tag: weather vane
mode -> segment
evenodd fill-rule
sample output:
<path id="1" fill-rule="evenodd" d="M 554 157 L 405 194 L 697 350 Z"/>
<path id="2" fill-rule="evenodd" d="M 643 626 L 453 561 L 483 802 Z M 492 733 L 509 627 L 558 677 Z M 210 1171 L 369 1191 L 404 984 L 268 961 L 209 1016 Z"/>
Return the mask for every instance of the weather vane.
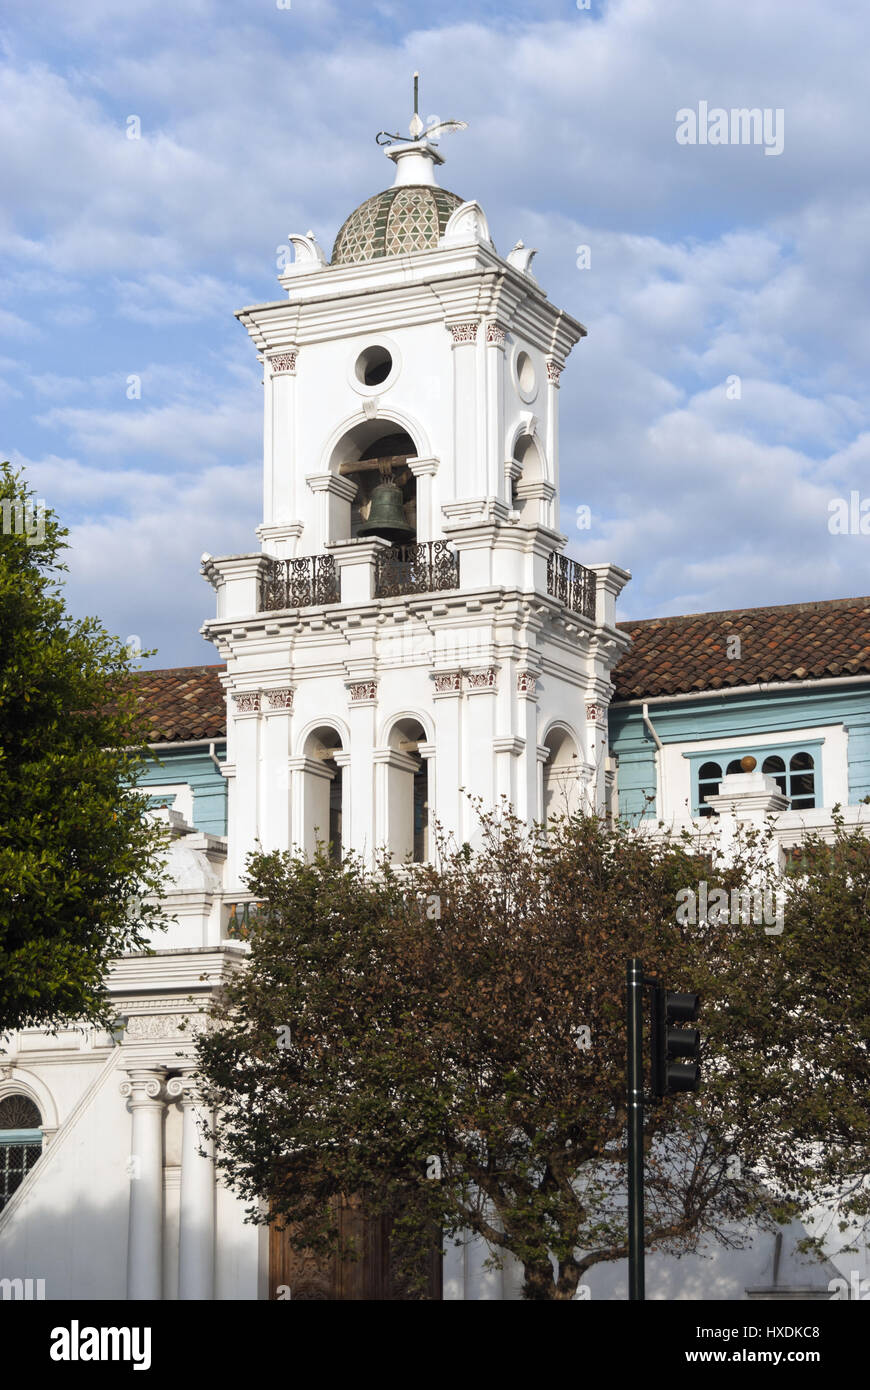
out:
<path id="1" fill-rule="evenodd" d="M 411 141 L 418 142 L 428 140 L 435 134 L 462 130 L 468 127 L 468 122 L 451 120 L 441 122 L 437 121 L 425 129 L 419 114 L 419 72 L 415 72 L 413 77 L 414 85 L 414 113 L 409 126 Z M 382 146 L 388 146 L 394 143 L 407 143 L 406 137 L 381 130 L 376 137 L 376 142 Z"/>

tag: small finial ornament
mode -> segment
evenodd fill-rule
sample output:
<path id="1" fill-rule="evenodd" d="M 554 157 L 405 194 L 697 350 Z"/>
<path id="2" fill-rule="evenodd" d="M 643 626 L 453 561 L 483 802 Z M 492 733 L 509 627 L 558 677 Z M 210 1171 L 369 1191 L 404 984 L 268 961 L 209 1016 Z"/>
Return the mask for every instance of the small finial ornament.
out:
<path id="1" fill-rule="evenodd" d="M 419 115 L 419 71 L 413 74 L 414 94 L 414 109 L 409 128 L 412 143 L 430 141 L 434 136 L 468 128 L 468 122 L 450 120 L 442 122 L 436 121 L 426 129 Z M 382 146 L 388 146 L 394 143 L 405 143 L 405 138 L 399 134 L 395 134 L 382 130 L 376 136 L 376 142 Z"/>

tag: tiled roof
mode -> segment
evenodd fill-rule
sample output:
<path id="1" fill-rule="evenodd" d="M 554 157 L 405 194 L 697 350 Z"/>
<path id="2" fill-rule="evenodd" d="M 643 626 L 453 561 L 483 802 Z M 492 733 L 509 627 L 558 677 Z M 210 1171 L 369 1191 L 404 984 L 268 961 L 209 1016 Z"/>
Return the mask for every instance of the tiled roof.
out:
<path id="1" fill-rule="evenodd" d="M 222 664 L 159 670 L 146 670 L 136 674 L 134 679 L 138 706 L 145 711 L 149 726 L 148 741 L 152 743 L 184 742 L 208 739 L 223 739 L 226 734 L 226 696 L 219 678 L 226 668 Z"/>
<path id="2" fill-rule="evenodd" d="M 615 701 L 784 681 L 870 675 L 870 598 L 854 598 L 792 605 L 735 610 L 620 623 L 619 627 L 632 638 L 632 645 L 614 670 Z M 739 646 L 728 641 L 738 637 Z"/>

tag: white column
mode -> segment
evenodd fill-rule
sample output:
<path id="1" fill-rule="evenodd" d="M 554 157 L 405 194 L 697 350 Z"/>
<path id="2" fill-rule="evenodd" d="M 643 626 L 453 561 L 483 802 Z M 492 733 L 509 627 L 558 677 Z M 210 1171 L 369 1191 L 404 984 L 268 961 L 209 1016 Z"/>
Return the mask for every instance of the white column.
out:
<path id="1" fill-rule="evenodd" d="M 132 1113 L 131 1148 L 129 1163 L 130 1185 L 127 1267 L 127 1300 L 160 1300 L 162 1293 L 163 1182 L 163 1125 L 164 1103 L 162 1091 L 165 1070 L 161 1068 L 127 1070 L 128 1081 L 121 1084 L 121 1094 L 128 1098 Z"/>
<path id="2" fill-rule="evenodd" d="M 180 1098 L 183 1116 L 179 1240 L 179 1273 L 178 1296 L 180 1300 L 210 1300 L 214 1298 L 215 1208 L 215 1179 L 211 1133 L 214 1118 L 200 1106 L 195 1085 L 191 1076 L 173 1077 L 166 1086 L 169 1096 Z M 199 1152 L 201 1146 L 205 1149 L 205 1156 Z"/>
<path id="3" fill-rule="evenodd" d="M 497 1301 L 502 1299 L 502 1273 L 500 1269 L 485 1268 L 485 1263 L 492 1255 L 490 1248 L 481 1236 L 472 1236 L 466 1248 L 465 1295 L 466 1299 L 477 1301 Z"/>
<path id="4" fill-rule="evenodd" d="M 298 519 L 300 501 L 295 495 L 295 424 L 297 347 L 289 347 L 268 357 L 266 361 L 266 404 L 267 418 L 264 445 L 265 478 L 264 499 L 264 521 L 266 525 L 285 524 Z"/>
<path id="5" fill-rule="evenodd" d="M 348 692 L 348 721 L 350 732 L 350 753 L 352 773 L 349 799 L 350 824 L 343 836 L 346 847 L 363 856 L 370 865 L 373 861 L 376 844 L 376 820 L 377 810 L 375 794 L 374 758 L 378 681 L 371 678 L 360 678 L 345 682 Z"/>
<path id="6" fill-rule="evenodd" d="M 452 336 L 453 364 L 453 403 L 454 411 L 453 474 L 444 478 L 444 496 L 452 498 L 483 497 L 486 492 L 486 462 L 478 445 L 477 339 L 478 335 L 478 320 L 450 322 L 446 325 Z"/>

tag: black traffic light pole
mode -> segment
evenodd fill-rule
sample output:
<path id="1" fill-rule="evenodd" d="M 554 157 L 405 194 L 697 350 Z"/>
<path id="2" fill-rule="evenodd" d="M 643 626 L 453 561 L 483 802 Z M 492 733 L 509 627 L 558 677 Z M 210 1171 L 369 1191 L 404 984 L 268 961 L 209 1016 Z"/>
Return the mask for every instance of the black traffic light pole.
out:
<path id="1" fill-rule="evenodd" d="M 627 961 L 627 1057 L 629 1301 L 645 1301 L 644 1182 L 643 1128 L 644 1124 L 643 990 L 651 987 L 651 1089 L 654 1103 L 666 1095 L 697 1090 L 700 1082 L 699 1049 L 699 1031 L 680 1026 L 697 1018 L 700 1005 L 699 995 L 667 991 L 659 979 L 644 977 L 641 959 L 634 957 Z M 690 1061 L 675 1061 L 674 1058 L 690 1058 Z"/>
<path id="2" fill-rule="evenodd" d="M 642 961 L 636 957 L 629 959 L 627 965 L 627 1014 L 628 1036 L 627 1061 L 628 1139 L 628 1217 L 629 1239 L 629 1301 L 643 1301 L 645 1297 L 644 1278 L 644 1167 L 643 1144 L 644 1098 L 643 1031 L 643 999 L 644 981 Z"/>

